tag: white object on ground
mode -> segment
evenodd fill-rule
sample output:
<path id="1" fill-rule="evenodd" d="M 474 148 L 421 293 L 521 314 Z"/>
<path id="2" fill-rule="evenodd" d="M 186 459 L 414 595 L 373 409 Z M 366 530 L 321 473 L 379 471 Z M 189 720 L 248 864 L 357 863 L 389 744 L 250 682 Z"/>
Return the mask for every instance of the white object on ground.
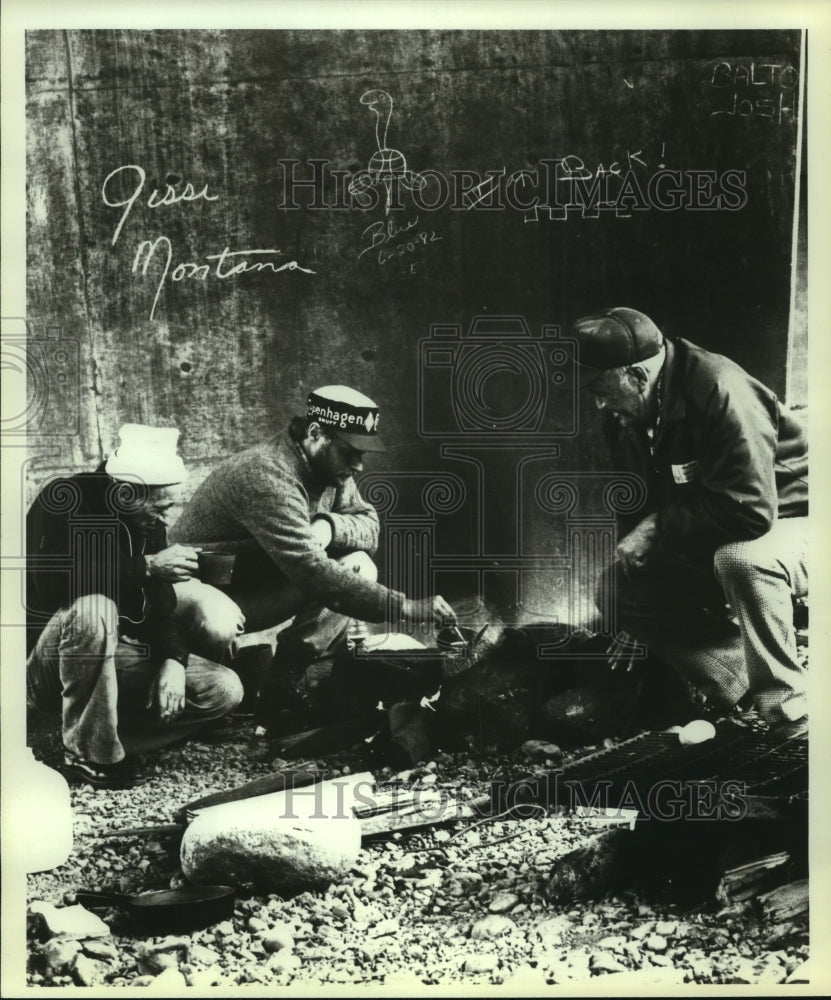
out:
<path id="1" fill-rule="evenodd" d="M 692 745 L 702 743 L 715 737 L 716 731 L 712 723 L 706 720 L 693 720 L 682 728 L 678 734 L 679 741 L 681 745 Z"/>

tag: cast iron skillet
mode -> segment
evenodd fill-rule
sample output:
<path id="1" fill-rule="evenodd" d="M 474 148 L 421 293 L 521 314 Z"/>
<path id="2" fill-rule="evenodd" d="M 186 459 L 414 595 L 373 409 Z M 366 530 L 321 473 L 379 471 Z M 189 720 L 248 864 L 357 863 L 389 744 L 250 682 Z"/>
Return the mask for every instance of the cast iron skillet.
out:
<path id="1" fill-rule="evenodd" d="M 117 906 L 126 908 L 138 929 L 150 934 L 164 934 L 190 931 L 204 928 L 228 918 L 234 913 L 235 889 L 227 886 L 190 886 L 178 889 L 148 892 L 136 896 L 83 890 L 76 893 L 77 902 L 89 908 L 100 908 L 106 906 Z"/>

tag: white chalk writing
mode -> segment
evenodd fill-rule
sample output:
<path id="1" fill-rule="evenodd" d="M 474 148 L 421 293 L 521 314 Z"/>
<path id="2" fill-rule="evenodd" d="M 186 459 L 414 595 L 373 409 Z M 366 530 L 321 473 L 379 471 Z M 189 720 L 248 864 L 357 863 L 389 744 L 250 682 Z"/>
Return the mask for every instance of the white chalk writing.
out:
<path id="1" fill-rule="evenodd" d="M 141 194 L 145 185 L 146 173 L 140 165 L 128 164 L 117 168 L 107 175 L 102 186 L 102 198 L 107 207 L 123 207 L 124 211 L 113 234 L 112 245 L 115 245 L 134 204 Z M 192 183 L 187 182 L 181 191 L 177 192 L 174 185 L 166 183 L 164 193 L 160 195 L 157 188 L 153 188 L 146 205 L 152 209 L 184 202 L 192 202 L 202 199 L 209 201 L 218 201 L 219 195 L 209 195 L 207 183 L 197 192 Z M 110 200 L 110 184 L 117 177 L 126 176 L 129 171 L 134 172 L 136 184 L 131 194 L 126 198 Z"/>
<path id="2" fill-rule="evenodd" d="M 718 103 L 710 112 L 711 116 L 722 116 L 748 118 L 765 118 L 778 124 L 795 120 L 795 94 L 799 79 L 799 72 L 789 64 L 759 62 L 753 61 L 736 65 L 725 60 L 714 64 L 710 81 L 711 88 L 717 92 Z"/>
<path id="3" fill-rule="evenodd" d="M 153 241 L 146 239 L 138 245 L 132 265 L 132 273 L 145 276 L 158 248 L 166 248 L 166 256 L 163 249 L 160 259 L 163 263 L 150 314 L 152 321 L 163 286 L 168 277 L 174 282 L 190 279 L 205 281 L 209 276 L 222 280 L 239 274 L 266 270 L 274 273 L 297 270 L 311 274 L 316 272 L 299 265 L 296 261 L 276 262 L 271 260 L 250 262 L 245 260 L 235 263 L 224 271 L 222 266 L 232 257 L 249 256 L 259 254 L 282 254 L 278 249 L 252 249 L 232 251 L 226 246 L 221 253 L 205 255 L 205 259 L 216 262 L 214 266 L 187 261 L 179 263 L 170 271 L 174 250 L 168 236 L 159 236 Z"/>
<path id="4" fill-rule="evenodd" d="M 181 261 L 172 267 L 174 254 L 173 243 L 167 235 L 160 235 L 154 238 L 139 239 L 133 259 L 131 273 L 145 278 L 152 264 L 161 268 L 149 316 L 153 320 L 166 281 L 179 282 L 186 280 L 206 281 L 210 278 L 221 280 L 253 272 L 300 271 L 307 274 L 315 274 L 313 270 L 303 267 L 296 260 L 248 259 L 254 257 L 274 257 L 282 255 L 282 251 L 274 248 L 250 248 L 232 251 L 227 244 L 220 252 L 201 255 L 208 264 L 191 260 Z M 104 180 L 101 191 L 103 202 L 107 207 L 124 209 L 112 236 L 111 245 L 115 246 L 137 201 L 144 191 L 147 174 L 139 164 L 127 164 L 114 169 Z M 186 181 L 180 190 L 176 188 L 181 179 L 168 177 L 162 190 L 154 186 L 146 202 L 146 207 L 151 210 L 200 201 L 212 202 L 219 200 L 219 195 L 209 193 L 208 184 L 199 186 Z M 115 190 L 126 179 L 133 187 L 127 197 L 120 197 Z"/>

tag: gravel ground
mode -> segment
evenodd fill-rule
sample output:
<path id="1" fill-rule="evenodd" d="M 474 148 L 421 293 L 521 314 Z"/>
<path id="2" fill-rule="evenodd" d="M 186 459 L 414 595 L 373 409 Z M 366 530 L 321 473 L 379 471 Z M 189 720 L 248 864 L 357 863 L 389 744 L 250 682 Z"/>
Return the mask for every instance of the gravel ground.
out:
<path id="1" fill-rule="evenodd" d="M 720 908 L 715 902 L 689 907 L 647 899 L 633 891 L 561 908 L 546 900 L 546 877 L 557 858 L 584 841 L 595 828 L 568 816 L 541 816 L 535 819 L 499 819 L 487 822 L 455 821 L 432 829 L 367 840 L 348 878 L 327 890 L 284 899 L 277 895 L 240 895 L 232 919 L 185 937 L 137 938 L 126 915 L 116 910 L 99 911 L 111 929 L 111 937 L 88 941 L 61 967 L 47 968 L 44 943 L 30 941 L 28 982 L 32 985 L 100 984 L 113 987 L 143 985 L 171 994 L 186 986 L 294 985 L 333 992 L 355 985 L 385 986 L 405 996 L 429 986 L 475 988 L 503 984 L 512 995 L 535 992 L 549 984 L 576 984 L 601 975 L 614 975 L 614 990 L 653 983 L 777 984 L 791 977 L 808 956 L 807 921 L 769 927 L 748 907 Z M 133 893 L 180 884 L 177 839 L 163 836 L 103 840 L 102 833 L 131 826 L 170 822 L 177 807 L 209 792 L 229 788 L 276 769 L 268 744 L 255 738 L 249 720 L 238 720 L 230 743 L 215 745 L 195 741 L 145 759 L 149 783 L 126 791 L 72 787 L 76 847 L 66 865 L 28 878 L 28 899 L 63 905 L 77 889 L 114 887 Z M 434 784 L 466 798 L 488 792 L 492 779 L 544 774 L 549 767 L 518 752 L 477 757 L 440 754 L 405 777 L 411 784 Z M 53 766 L 59 761 L 60 739 L 55 723 L 35 722 L 30 737 L 36 757 Z M 390 771 L 346 753 L 311 762 L 348 773 L 371 768 L 380 783 L 394 779 Z"/>

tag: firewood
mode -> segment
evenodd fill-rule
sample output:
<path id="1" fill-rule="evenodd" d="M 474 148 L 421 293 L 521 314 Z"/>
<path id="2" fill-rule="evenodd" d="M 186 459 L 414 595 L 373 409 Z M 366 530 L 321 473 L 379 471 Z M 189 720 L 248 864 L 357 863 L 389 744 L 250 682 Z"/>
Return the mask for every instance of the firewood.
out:
<path id="1" fill-rule="evenodd" d="M 758 897 L 757 901 L 759 905 L 763 916 L 769 921 L 775 924 L 779 924 L 793 919 L 807 913 L 809 904 L 809 887 L 807 879 L 802 879 L 779 887 Z"/>
<path id="2" fill-rule="evenodd" d="M 786 881 L 790 856 L 788 852 L 781 851 L 754 860 L 730 869 L 724 872 L 716 892 L 716 899 L 724 905 L 744 901 L 765 892 Z"/>
<path id="3" fill-rule="evenodd" d="M 470 804 L 462 802 L 447 801 L 445 809 L 437 809 L 435 801 L 423 809 L 412 807 L 398 811 L 394 810 L 366 816 L 359 818 L 363 837 L 388 833 L 400 830 L 432 826 L 455 820 L 476 818 L 478 814 Z"/>
<path id="4" fill-rule="evenodd" d="M 330 770 L 311 769 L 288 769 L 260 777 L 230 790 L 212 793 L 195 800 L 180 808 L 175 815 L 176 820 L 184 820 L 195 811 L 212 806 L 282 791 L 288 788 L 299 788 L 325 780 L 333 775 Z"/>
<path id="5" fill-rule="evenodd" d="M 332 725 L 309 730 L 283 737 L 277 741 L 277 755 L 281 757 L 295 757 L 305 754 L 312 756 L 328 753 L 349 748 L 355 743 L 371 734 L 378 726 L 378 715 L 374 712 L 370 715 L 363 716 Z"/>

